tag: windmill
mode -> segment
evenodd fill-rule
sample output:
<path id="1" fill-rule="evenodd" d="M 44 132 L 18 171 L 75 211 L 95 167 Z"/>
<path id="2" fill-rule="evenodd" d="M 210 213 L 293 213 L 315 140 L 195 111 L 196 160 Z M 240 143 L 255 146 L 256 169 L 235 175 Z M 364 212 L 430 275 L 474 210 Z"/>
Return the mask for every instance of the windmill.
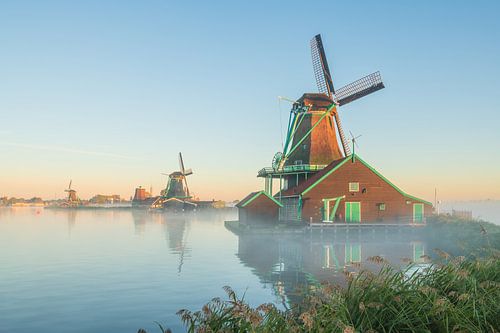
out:
<path id="1" fill-rule="evenodd" d="M 70 180 L 68 187 L 68 188 L 64 191 L 68 193 L 67 202 L 69 204 L 74 204 L 78 202 L 78 199 L 75 190 L 71 188 L 72 184 L 72 180 Z"/>
<path id="2" fill-rule="evenodd" d="M 338 110 L 342 106 L 384 88 L 380 73 L 375 72 L 336 90 L 334 87 L 332 77 L 320 35 L 316 35 L 310 42 L 314 76 L 320 93 L 306 93 L 296 101 L 290 100 L 292 104 L 288 122 L 287 132 L 282 151 L 275 154 L 271 168 L 263 168 L 258 173 L 258 177 L 265 178 L 265 190 L 268 194 L 272 194 L 273 179 L 279 178 L 281 190 L 296 186 L 332 162 L 351 155 L 350 147 L 342 126 Z M 280 99 L 289 100 L 282 97 Z"/>
<path id="3" fill-rule="evenodd" d="M 372 93 L 381 89 L 385 88 L 381 78 L 380 72 L 375 72 L 353 82 L 335 91 L 331 74 L 326 57 L 320 33 L 310 41 L 313 66 L 316 81 L 319 92 L 328 96 L 339 107 L 347 104 Z M 341 123 L 337 108 L 335 108 L 333 115 L 344 152 L 344 156 L 350 155 L 350 151 Z"/>
<path id="4" fill-rule="evenodd" d="M 173 172 L 169 174 L 162 174 L 169 176 L 166 189 L 163 192 L 163 197 L 168 199 L 171 198 L 186 199 L 191 198 L 188 186 L 186 177 L 194 173 L 189 169 L 185 169 L 183 160 L 181 152 L 179 155 L 179 166 L 180 170 Z"/>

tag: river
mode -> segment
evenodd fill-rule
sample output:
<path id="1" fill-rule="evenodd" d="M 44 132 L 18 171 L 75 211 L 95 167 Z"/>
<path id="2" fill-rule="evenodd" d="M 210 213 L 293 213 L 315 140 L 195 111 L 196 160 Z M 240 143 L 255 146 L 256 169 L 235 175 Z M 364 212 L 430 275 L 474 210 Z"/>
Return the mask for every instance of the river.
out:
<path id="1" fill-rule="evenodd" d="M 0 212 L 0 332 L 68 332 L 136 332 L 138 328 L 144 328 L 151 332 L 159 332 L 155 320 L 179 333 L 185 330 L 176 313 L 181 308 L 197 310 L 213 297 L 224 296 L 222 286 L 229 285 L 253 305 L 269 302 L 288 305 L 299 298 L 297 288 L 324 281 L 342 281 L 344 269 L 354 268 L 356 264 L 375 265 L 366 261 L 371 256 L 380 255 L 399 267 L 405 267 L 405 258 L 419 262 L 431 247 L 415 233 L 381 232 L 278 235 L 263 234 L 239 236 L 224 228 L 224 220 L 235 220 L 237 211 L 220 211 L 173 216 L 168 214 L 126 210 L 46 210 L 38 208 L 2 208 Z"/>

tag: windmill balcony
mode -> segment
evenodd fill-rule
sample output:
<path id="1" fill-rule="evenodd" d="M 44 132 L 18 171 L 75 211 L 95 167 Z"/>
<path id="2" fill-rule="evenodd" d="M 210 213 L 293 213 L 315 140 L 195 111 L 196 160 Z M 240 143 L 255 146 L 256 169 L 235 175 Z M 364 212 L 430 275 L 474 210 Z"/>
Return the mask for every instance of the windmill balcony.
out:
<path id="1" fill-rule="evenodd" d="M 258 171 L 258 177 L 278 177 L 287 174 L 306 173 L 320 171 L 328 165 L 318 165 L 300 164 L 298 165 L 293 165 L 285 166 L 281 169 L 277 169 L 270 167 L 263 168 Z"/>

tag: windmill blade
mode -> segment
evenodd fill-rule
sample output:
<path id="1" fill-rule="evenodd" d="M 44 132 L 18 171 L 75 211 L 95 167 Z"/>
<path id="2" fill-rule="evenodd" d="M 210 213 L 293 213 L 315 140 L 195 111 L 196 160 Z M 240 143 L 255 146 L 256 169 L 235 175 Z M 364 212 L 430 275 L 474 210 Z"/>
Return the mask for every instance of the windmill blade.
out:
<path id="1" fill-rule="evenodd" d="M 72 180 L 70 180 L 69 184 L 68 189 L 71 190 Z"/>
<path id="2" fill-rule="evenodd" d="M 186 191 L 187 197 L 190 197 L 189 187 L 188 186 L 187 179 L 188 178 L 184 177 L 185 187 L 186 185 Z"/>
<path id="3" fill-rule="evenodd" d="M 327 95 L 328 96 L 332 96 L 335 92 L 331 75 L 327 61 L 323 46 L 323 45 L 320 33 L 310 40 L 312 61 L 313 63 L 313 68 L 315 77 L 319 92 Z"/>
<path id="4" fill-rule="evenodd" d="M 193 173 L 192 169 L 188 169 L 183 173 L 185 177 L 186 176 L 193 174 Z"/>
<path id="5" fill-rule="evenodd" d="M 385 88 L 381 78 L 380 72 L 377 71 L 360 79 L 349 84 L 337 90 L 335 97 L 339 106 L 347 104 L 353 101 L 370 94 L 381 89 Z"/>
<path id="6" fill-rule="evenodd" d="M 344 152 L 345 157 L 349 156 L 351 154 L 349 146 L 343 130 L 341 122 L 337 111 L 336 113 L 335 111 L 334 116 L 339 135 L 342 145 Z"/>
<path id="7" fill-rule="evenodd" d="M 184 165 L 181 152 L 179 152 L 179 165 L 181 173 L 184 174 L 184 171 L 185 173 Z"/>

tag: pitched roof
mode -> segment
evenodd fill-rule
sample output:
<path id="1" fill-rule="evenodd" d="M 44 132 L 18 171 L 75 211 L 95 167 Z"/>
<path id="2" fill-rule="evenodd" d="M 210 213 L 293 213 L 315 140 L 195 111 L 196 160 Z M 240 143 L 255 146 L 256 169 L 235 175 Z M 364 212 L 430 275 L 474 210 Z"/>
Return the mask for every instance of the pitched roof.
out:
<path id="1" fill-rule="evenodd" d="M 281 207 L 283 207 L 283 205 L 276 199 L 268 194 L 264 191 L 259 191 L 257 192 L 253 192 L 248 195 L 237 204 L 236 207 L 244 207 L 261 195 L 264 195 L 276 204 Z"/>
<path id="2" fill-rule="evenodd" d="M 281 196 L 295 196 L 307 193 L 310 190 L 323 181 L 324 179 L 337 170 L 348 161 L 352 159 L 353 155 L 346 157 L 332 162 L 326 167 L 307 180 L 295 187 L 286 190 L 281 193 Z M 400 189 L 381 174 L 357 155 L 354 155 L 354 158 L 359 161 L 369 169 L 403 196 L 416 201 L 422 202 L 429 205 L 433 205 L 427 201 L 410 195 L 406 193 Z"/>

